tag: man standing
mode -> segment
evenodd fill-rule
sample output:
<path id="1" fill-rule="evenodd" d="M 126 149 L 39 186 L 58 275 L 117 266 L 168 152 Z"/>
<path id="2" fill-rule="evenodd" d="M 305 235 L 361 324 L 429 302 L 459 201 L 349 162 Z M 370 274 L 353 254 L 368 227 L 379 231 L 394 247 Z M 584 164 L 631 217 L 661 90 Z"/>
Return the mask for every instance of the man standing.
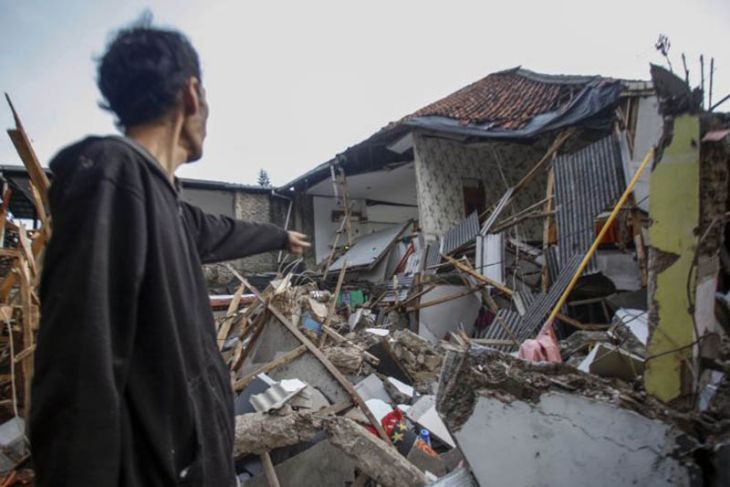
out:
<path id="1" fill-rule="evenodd" d="M 42 305 L 33 385 L 30 430 L 38 487 L 204 486 L 221 487 L 236 485 L 232 449 L 234 435 L 233 398 L 228 371 L 217 348 L 214 324 L 200 264 L 232 259 L 275 249 L 286 249 L 298 255 L 309 245 L 304 235 L 264 224 L 253 224 L 210 215 L 180 200 L 174 173 L 180 165 L 201 158 L 208 111 L 197 54 L 184 35 L 141 24 L 118 32 L 99 63 L 98 82 L 107 109 L 114 113 L 125 137 L 90 137 L 62 150 L 50 164 L 55 178 L 49 194 L 54 233 L 47 249 L 40 293 Z"/>

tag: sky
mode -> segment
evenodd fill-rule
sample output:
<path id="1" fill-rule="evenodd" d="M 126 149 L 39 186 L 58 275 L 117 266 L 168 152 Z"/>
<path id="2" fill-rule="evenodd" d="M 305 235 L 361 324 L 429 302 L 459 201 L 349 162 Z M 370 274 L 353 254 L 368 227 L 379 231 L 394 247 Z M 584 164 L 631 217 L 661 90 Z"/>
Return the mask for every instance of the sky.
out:
<path id="1" fill-rule="evenodd" d="M 282 185 L 373 134 L 378 129 L 490 73 L 520 65 L 534 71 L 556 74 L 594 74 L 629 79 L 649 79 L 649 62 L 667 65 L 653 46 L 661 32 L 672 41 L 669 56 L 675 71 L 682 71 L 681 53 L 686 53 L 691 84 L 700 84 L 699 54 L 704 54 L 708 80 L 710 56 L 715 58 L 714 101 L 730 92 L 730 0 L 615 0 L 607 3 L 590 0 L 489 1 L 373 0 L 355 2 L 347 0 L 268 1 L 212 0 L 84 1 L 0 0 L 0 89 L 10 94 L 41 161 L 45 164 L 61 147 L 87 135 L 116 133 L 112 115 L 98 108 L 100 98 L 95 83 L 96 62 L 114 31 L 137 19 L 146 8 L 152 11 L 156 24 L 185 31 L 200 54 L 211 111 L 203 160 L 180 168 L 177 176 L 255 185 L 260 168 L 267 170 L 274 185 Z M 0 164 L 21 164 L 8 137 L 0 135 Z M 0 126 L 13 127 L 11 114 L 1 99 Z M 730 101 L 721 108 L 730 112 Z"/>

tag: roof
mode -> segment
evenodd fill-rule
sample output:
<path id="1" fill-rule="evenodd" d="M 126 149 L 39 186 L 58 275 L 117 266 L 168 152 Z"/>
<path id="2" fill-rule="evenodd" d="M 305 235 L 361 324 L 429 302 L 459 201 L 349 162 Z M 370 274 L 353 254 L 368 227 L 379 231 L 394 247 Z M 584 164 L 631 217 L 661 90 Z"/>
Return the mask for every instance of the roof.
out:
<path id="1" fill-rule="evenodd" d="M 377 169 L 385 165 L 408 160 L 408 154 L 397 154 L 389 149 L 389 145 L 394 143 L 414 129 L 421 129 L 430 133 L 455 136 L 463 140 L 533 140 L 546 133 L 572 126 L 581 126 L 597 130 L 609 130 L 613 119 L 613 109 L 624 91 L 631 88 L 619 80 L 599 76 L 559 75 L 540 74 L 519 67 L 491 74 L 386 126 L 367 139 L 346 149 L 341 155 L 321 164 L 282 187 L 298 189 L 307 188 L 330 176 L 330 165 L 340 163 L 349 175 Z M 637 89 L 651 86 L 635 83 Z"/>
<path id="2" fill-rule="evenodd" d="M 184 178 L 178 179 L 184 188 L 193 189 L 199 189 L 218 190 L 255 193 L 272 193 L 270 192 L 276 188 L 273 187 L 265 187 L 258 185 L 241 184 L 217 181 Z"/>
<path id="3" fill-rule="evenodd" d="M 440 116 L 459 121 L 462 125 L 490 123 L 492 126 L 507 129 L 516 129 L 524 127 L 535 115 L 556 110 L 566 104 L 590 82 L 601 78 L 594 76 L 544 75 L 517 68 L 491 74 L 405 117 L 402 121 L 425 116 Z"/>
<path id="4" fill-rule="evenodd" d="M 34 219 L 36 217 L 30 187 L 29 177 L 25 166 L 19 165 L 0 165 L 0 177 L 7 181 L 13 191 L 10 202 L 10 209 L 15 217 L 20 218 Z M 183 190 L 190 189 L 230 191 L 260 194 L 270 194 L 275 188 L 196 179 L 187 179 L 181 178 L 179 180 Z M 42 168 L 49 179 L 53 180 L 53 172 L 47 168 Z"/>

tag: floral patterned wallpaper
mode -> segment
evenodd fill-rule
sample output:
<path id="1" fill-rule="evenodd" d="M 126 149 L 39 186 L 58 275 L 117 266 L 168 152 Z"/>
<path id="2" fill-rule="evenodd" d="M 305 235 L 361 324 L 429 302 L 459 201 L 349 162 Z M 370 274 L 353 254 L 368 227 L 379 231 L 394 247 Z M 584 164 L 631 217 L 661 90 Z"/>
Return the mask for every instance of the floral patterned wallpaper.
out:
<path id="1" fill-rule="evenodd" d="M 497 203 L 506 189 L 521 179 L 544 154 L 544 150 L 538 150 L 528 145 L 520 145 L 508 142 L 495 142 L 471 144 L 430 136 L 415 131 L 414 136 L 416 179 L 421 228 L 429 236 L 441 235 L 465 217 L 463 190 L 465 178 L 483 180 L 488 208 Z M 542 174 L 516 196 L 515 200 L 505 213 L 505 217 L 545 198 L 546 175 Z M 542 240 L 542 220 L 530 220 L 515 229 L 523 239 Z"/>

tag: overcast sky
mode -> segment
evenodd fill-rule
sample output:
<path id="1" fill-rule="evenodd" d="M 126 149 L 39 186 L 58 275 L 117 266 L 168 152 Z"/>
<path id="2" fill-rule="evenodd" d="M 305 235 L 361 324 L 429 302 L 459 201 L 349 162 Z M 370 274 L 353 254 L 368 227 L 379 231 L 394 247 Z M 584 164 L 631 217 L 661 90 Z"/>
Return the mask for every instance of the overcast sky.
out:
<path id="1" fill-rule="evenodd" d="M 275 186 L 283 184 L 365 138 L 387 124 L 490 73 L 519 65 L 545 73 L 588 74 L 647 80 L 649 62 L 664 63 L 653 46 L 660 32 L 671 39 L 670 57 L 676 71 L 681 69 L 681 52 L 687 53 L 692 84 L 699 84 L 699 53 L 715 57 L 715 101 L 730 92 L 730 0 L 620 0 L 597 2 L 588 0 L 488 1 L 373 0 L 354 2 L 345 0 L 241 1 L 160 1 L 0 0 L 0 89 L 10 93 L 44 165 L 59 148 L 85 135 L 115 133 L 111 115 L 97 108 L 99 97 L 95 82 L 95 58 L 101 55 L 112 31 L 136 19 L 146 7 L 153 12 L 156 24 L 176 27 L 188 34 L 200 54 L 211 110 L 205 158 L 178 171 L 179 176 L 254 184 L 260 167 L 267 169 Z M 8 138 L 0 135 L 0 164 L 20 163 Z M 0 108 L 2 128 L 13 126 L 4 102 Z M 722 107 L 730 112 L 730 101 Z"/>

